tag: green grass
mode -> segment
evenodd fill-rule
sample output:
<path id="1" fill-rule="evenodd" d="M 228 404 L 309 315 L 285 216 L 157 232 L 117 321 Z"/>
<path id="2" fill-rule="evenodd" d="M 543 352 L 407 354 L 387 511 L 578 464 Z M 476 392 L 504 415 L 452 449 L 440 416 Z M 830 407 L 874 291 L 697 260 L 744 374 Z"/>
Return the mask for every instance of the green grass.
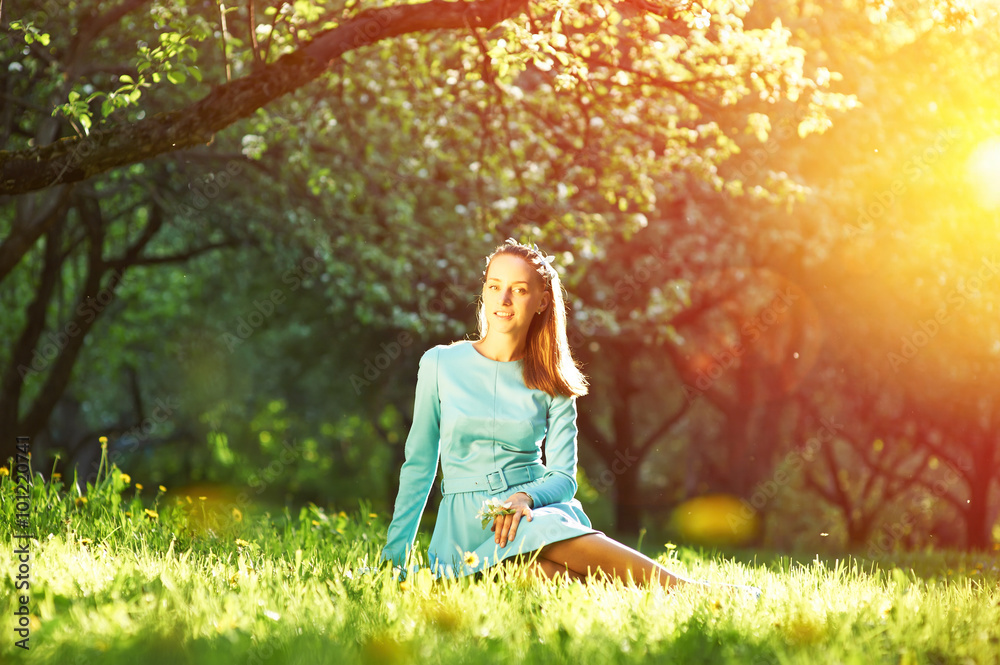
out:
<path id="1" fill-rule="evenodd" d="M 741 558 L 683 548 L 664 550 L 657 558 L 674 571 L 697 578 L 755 585 L 764 590 L 763 599 L 698 588 L 672 593 L 618 584 L 534 581 L 515 570 L 493 572 L 480 579 L 435 581 L 425 568 L 402 585 L 386 570 L 368 576 L 356 573 L 358 567 L 376 561 L 387 523 L 363 506 L 353 515 L 329 513 L 313 505 L 274 515 L 247 507 L 235 513 L 224 501 L 177 496 L 148 488 L 144 498 L 116 467 L 106 467 L 83 501 L 73 483 L 43 483 L 39 474 L 32 490 L 31 631 L 29 653 L 14 647 L 14 547 L 0 549 L 0 572 L 4 580 L 0 661 L 70 665 L 92 663 L 477 663 L 813 663 L 1000 663 L 1000 596 L 996 554 L 929 553 L 900 555 L 877 565 L 852 559 Z M 0 534 L 11 543 L 14 514 L 12 478 L 0 477 Z"/>

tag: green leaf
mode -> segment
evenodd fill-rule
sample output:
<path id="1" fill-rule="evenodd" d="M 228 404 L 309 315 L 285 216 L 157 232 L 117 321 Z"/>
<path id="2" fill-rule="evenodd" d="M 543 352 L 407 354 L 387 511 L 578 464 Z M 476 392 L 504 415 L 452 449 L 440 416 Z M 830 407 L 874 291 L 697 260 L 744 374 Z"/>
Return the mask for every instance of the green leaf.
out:
<path id="1" fill-rule="evenodd" d="M 141 89 L 135 88 L 128 94 L 129 100 L 133 103 L 137 103 L 141 96 Z"/>
<path id="2" fill-rule="evenodd" d="M 76 91 L 74 90 L 69 92 L 68 97 L 69 102 L 74 102 L 80 98 L 80 94 Z"/>
<path id="3" fill-rule="evenodd" d="M 119 77 L 119 81 L 124 83 L 133 84 L 134 84 L 134 82 L 133 78 L 129 75 L 122 75 Z"/>
<path id="4" fill-rule="evenodd" d="M 153 72 L 152 75 L 152 79 L 155 83 L 159 83 L 161 80 L 161 76 L 159 72 Z"/>
<path id="5" fill-rule="evenodd" d="M 85 114 L 82 114 L 79 118 L 80 123 L 83 127 L 88 134 L 90 129 L 92 125 L 92 121 L 89 113 Z"/>
<path id="6" fill-rule="evenodd" d="M 167 77 L 170 82 L 176 85 L 182 84 L 186 81 L 187 77 L 182 71 L 175 70 L 167 73 Z"/>
<path id="7" fill-rule="evenodd" d="M 102 103 L 102 116 L 106 118 L 114 111 L 115 105 L 111 97 L 107 97 Z"/>
<path id="8" fill-rule="evenodd" d="M 201 82 L 203 79 L 202 73 L 201 73 L 199 68 L 195 66 L 187 66 L 186 68 L 188 73 L 193 77 L 196 81 Z"/>

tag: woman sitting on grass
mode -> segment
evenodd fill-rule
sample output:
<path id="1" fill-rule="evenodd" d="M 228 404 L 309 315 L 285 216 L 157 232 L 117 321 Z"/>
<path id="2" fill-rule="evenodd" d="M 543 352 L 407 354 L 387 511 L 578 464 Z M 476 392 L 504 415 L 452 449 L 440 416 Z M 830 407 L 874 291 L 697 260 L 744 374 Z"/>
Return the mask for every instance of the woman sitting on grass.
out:
<path id="1" fill-rule="evenodd" d="M 473 574 L 512 558 L 525 557 L 532 571 L 550 578 L 561 575 L 584 581 L 588 574 L 669 586 L 690 582 L 647 557 L 594 529 L 575 496 L 577 457 L 576 397 L 587 394 L 587 381 L 572 357 L 566 334 L 566 313 L 561 282 L 550 261 L 536 249 L 509 239 L 488 256 L 479 311 L 479 339 L 435 346 L 422 355 L 419 366 L 413 420 L 405 445 L 405 460 L 400 471 L 400 485 L 382 559 L 404 567 L 416 537 L 419 521 L 433 487 L 439 457 L 442 469 L 442 499 L 428 551 L 430 567 L 439 578 Z M 481 513 L 488 502 L 507 505 L 506 514 L 495 514 L 489 536 Z M 541 462 L 543 441 L 547 463 Z"/>

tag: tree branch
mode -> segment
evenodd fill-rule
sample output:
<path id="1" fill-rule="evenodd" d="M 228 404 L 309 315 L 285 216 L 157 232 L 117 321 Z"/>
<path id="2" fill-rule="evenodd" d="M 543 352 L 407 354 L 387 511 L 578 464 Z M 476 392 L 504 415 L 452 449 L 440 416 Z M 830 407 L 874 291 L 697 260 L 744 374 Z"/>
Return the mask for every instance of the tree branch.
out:
<path id="1" fill-rule="evenodd" d="M 89 212 L 84 206 L 79 209 L 88 233 L 89 243 L 87 255 L 88 270 L 72 320 L 76 334 L 67 334 L 67 341 L 53 361 L 50 371 L 21 425 L 22 429 L 32 436 L 43 428 L 59 398 L 64 392 L 77 358 L 87 334 L 98 317 L 93 312 L 92 307 L 101 290 L 101 282 L 105 269 L 102 258 L 105 235 L 104 225 L 100 219 L 100 209 L 98 201 L 93 201 L 93 208 Z"/>
<path id="2" fill-rule="evenodd" d="M 77 182 L 115 168 L 146 160 L 156 155 L 211 142 L 215 133 L 250 115 L 259 108 L 307 84 L 324 72 L 331 63 L 350 51 L 407 33 L 446 29 L 463 30 L 471 27 L 489 27 L 525 8 L 529 0 L 480 0 L 473 2 L 451 2 L 444 0 L 432 0 L 426 3 L 369 9 L 342 25 L 319 34 L 310 42 L 272 64 L 261 67 L 247 76 L 215 88 L 200 100 L 181 110 L 157 114 L 127 126 L 92 131 L 89 136 L 64 138 L 47 145 L 13 152 L 0 151 L 0 195 L 22 194 L 67 182 Z"/>
<path id="3" fill-rule="evenodd" d="M 668 431 L 686 414 L 689 409 L 691 402 L 685 399 L 683 405 L 673 414 L 667 419 L 639 445 L 639 456 L 643 458 L 652 445 L 663 435 Z"/>
<path id="4" fill-rule="evenodd" d="M 3 375 L 0 391 L 0 422 L 9 427 L 16 426 L 19 422 L 19 405 L 24 385 L 25 369 L 32 371 L 33 352 L 44 330 L 49 306 L 61 273 L 64 257 L 60 255 L 59 248 L 62 235 L 62 225 L 56 225 L 47 231 L 44 252 L 44 260 L 40 270 L 39 285 L 36 290 L 34 298 L 27 308 L 25 325 L 19 338 L 11 353 L 10 363 Z"/>
<path id="5" fill-rule="evenodd" d="M 0 246 L 0 284 L 4 280 L 41 236 L 47 232 L 57 220 L 63 219 L 66 215 L 71 187 L 59 187 L 53 196 L 49 197 L 46 206 L 32 219 L 25 223 L 14 224 L 9 235 L 5 238 Z M 24 214 L 31 214 L 30 210 Z"/>
<path id="6" fill-rule="evenodd" d="M 256 35 L 256 22 L 254 0 L 247 0 L 248 22 L 248 31 L 251 48 L 255 64 L 259 66 L 262 62 L 258 43 Z"/>
<path id="7" fill-rule="evenodd" d="M 588 411 L 580 410 L 578 414 L 577 424 L 579 432 L 585 438 L 589 440 L 603 460 L 608 463 L 613 460 L 614 445 L 606 443 L 606 439 L 598 429 Z"/>
<path id="8" fill-rule="evenodd" d="M 104 13 L 86 20 L 82 21 L 78 29 L 77 34 L 86 34 L 88 40 L 92 40 L 101 34 L 107 28 L 117 23 L 124 17 L 133 11 L 150 2 L 150 0 L 128 0 Z"/>
<path id="9" fill-rule="evenodd" d="M 220 242 L 211 243 L 182 252 L 168 255 L 133 259 L 124 258 L 111 260 L 106 262 L 107 266 L 121 270 L 133 266 L 147 266 L 183 262 L 200 255 L 221 248 L 238 246 L 239 242 L 233 239 Z"/>

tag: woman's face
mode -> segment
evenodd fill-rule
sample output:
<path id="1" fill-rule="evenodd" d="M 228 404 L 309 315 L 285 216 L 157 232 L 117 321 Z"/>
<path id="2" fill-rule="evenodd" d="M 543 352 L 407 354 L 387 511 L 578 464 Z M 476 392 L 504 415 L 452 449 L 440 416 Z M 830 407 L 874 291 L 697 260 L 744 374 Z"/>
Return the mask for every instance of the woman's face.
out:
<path id="1" fill-rule="evenodd" d="M 543 279 L 529 263 L 520 257 L 509 254 L 497 254 L 490 260 L 482 295 L 489 328 L 488 333 L 495 332 L 518 335 L 525 339 L 531 322 L 539 310 L 549 306 L 550 296 L 544 288 Z"/>

